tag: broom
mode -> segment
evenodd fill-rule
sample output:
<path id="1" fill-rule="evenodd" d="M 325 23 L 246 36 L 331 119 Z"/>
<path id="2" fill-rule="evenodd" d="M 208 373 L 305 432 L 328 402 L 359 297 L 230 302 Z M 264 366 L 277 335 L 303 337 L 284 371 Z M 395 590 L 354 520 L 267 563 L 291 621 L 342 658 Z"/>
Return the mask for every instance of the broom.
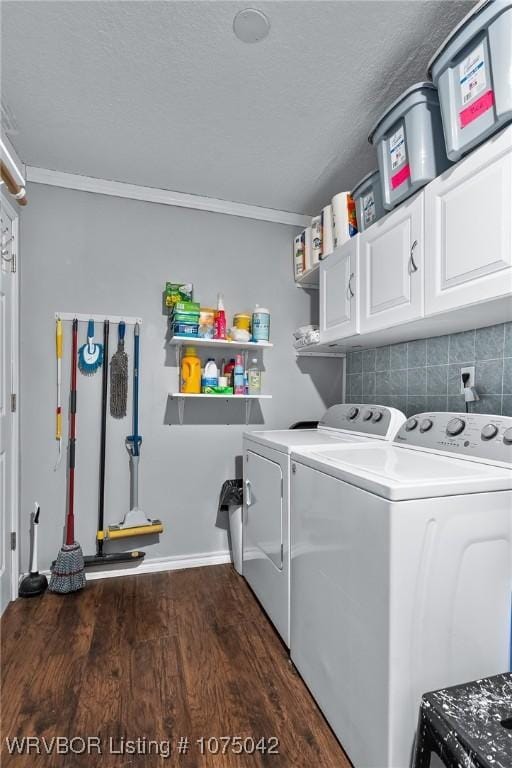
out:
<path id="1" fill-rule="evenodd" d="M 53 565 L 49 587 L 50 591 L 64 594 L 82 589 L 85 585 L 84 561 L 81 547 L 74 539 L 74 482 L 76 431 L 77 372 L 77 353 L 78 321 L 75 317 L 72 328 L 72 351 L 70 405 L 69 454 L 68 493 L 68 509 L 66 521 L 66 539 Z"/>

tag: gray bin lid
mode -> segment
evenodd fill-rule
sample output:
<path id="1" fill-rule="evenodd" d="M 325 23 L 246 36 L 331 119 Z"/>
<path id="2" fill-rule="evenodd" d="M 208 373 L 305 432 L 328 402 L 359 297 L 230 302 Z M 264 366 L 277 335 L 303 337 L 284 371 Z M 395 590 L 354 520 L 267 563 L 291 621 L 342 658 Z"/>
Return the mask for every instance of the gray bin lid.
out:
<path id="1" fill-rule="evenodd" d="M 373 127 L 368 136 L 368 142 L 373 145 L 373 139 L 375 134 L 382 123 L 389 118 L 391 114 L 401 103 L 414 94 L 424 90 L 433 92 L 437 95 L 437 90 L 433 83 L 428 81 L 422 81 L 411 86 L 402 93 L 391 105 L 387 107 L 384 113 L 382 114 Z"/>
<path id="2" fill-rule="evenodd" d="M 365 186 L 368 181 L 373 177 L 379 175 L 380 173 L 379 169 L 374 169 L 367 174 L 356 184 L 351 192 L 351 197 L 355 197 L 355 192 L 361 187 Z"/>
<path id="3" fill-rule="evenodd" d="M 478 31 L 492 22 L 494 18 L 506 10 L 512 8 L 512 0 L 480 0 L 471 10 L 454 28 L 440 46 L 430 60 L 428 64 L 427 71 L 428 76 L 432 79 L 432 69 L 447 49 L 458 37 L 462 30 L 473 24 L 474 29 L 469 29 L 466 35 L 469 39 L 457 46 L 462 48 Z"/>

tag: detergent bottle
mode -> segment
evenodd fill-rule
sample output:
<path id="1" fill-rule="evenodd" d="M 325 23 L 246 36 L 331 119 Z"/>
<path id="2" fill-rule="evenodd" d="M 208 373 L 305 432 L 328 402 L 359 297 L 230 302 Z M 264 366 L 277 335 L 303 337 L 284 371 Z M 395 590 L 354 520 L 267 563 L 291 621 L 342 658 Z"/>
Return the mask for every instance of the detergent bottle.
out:
<path id="1" fill-rule="evenodd" d="M 242 395 L 246 394 L 245 389 L 245 381 L 244 358 L 242 354 L 237 354 L 235 367 L 233 372 L 234 392 L 235 395 Z"/>
<path id="2" fill-rule="evenodd" d="M 180 389 L 181 393 L 196 394 L 201 394 L 201 360 L 198 355 L 195 347 L 186 347 L 181 362 L 181 385 Z"/>
<path id="3" fill-rule="evenodd" d="M 210 393 L 210 387 L 218 387 L 218 368 L 216 363 L 213 358 L 208 358 L 207 362 L 204 369 L 204 374 L 202 384 L 202 392 L 206 394 Z"/>

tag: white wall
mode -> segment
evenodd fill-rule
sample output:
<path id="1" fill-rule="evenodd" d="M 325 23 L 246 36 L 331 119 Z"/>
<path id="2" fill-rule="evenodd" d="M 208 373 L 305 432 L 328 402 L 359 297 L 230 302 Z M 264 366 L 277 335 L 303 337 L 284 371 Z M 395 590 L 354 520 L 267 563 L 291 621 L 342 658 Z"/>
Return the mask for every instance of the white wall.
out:
<path id="1" fill-rule="evenodd" d="M 252 428 L 282 428 L 299 419 L 319 417 L 326 408 L 341 398 L 341 365 L 339 360 L 302 360 L 298 365 L 291 347 L 291 330 L 315 317 L 315 298 L 293 285 L 291 274 L 292 227 L 30 184 L 28 205 L 21 217 L 21 527 L 22 569 L 28 566 L 28 521 L 34 499 L 41 503 L 40 568 L 47 568 L 60 547 L 65 513 L 66 481 L 65 459 L 56 473 L 53 468 L 57 450 L 54 434 L 55 385 L 54 311 L 142 316 L 141 429 L 143 437 L 140 491 L 142 505 L 149 517 L 162 519 L 166 531 L 158 538 L 141 537 L 123 542 L 125 548 L 145 546 L 148 558 L 213 552 L 226 549 L 225 519 L 217 515 L 218 494 L 223 481 L 239 472 L 243 425 L 241 403 L 188 402 L 184 426 L 177 425 L 177 408 L 167 395 L 178 387 L 174 353 L 165 348 L 166 320 L 162 313 L 162 290 L 166 280 L 194 282 L 196 298 L 206 305 L 214 304 L 218 290 L 223 292 L 228 313 L 251 310 L 256 302 L 268 306 L 272 313 L 271 332 L 275 348 L 265 353 L 264 387 L 274 398 L 255 406 Z M 91 377 L 78 376 L 76 535 L 86 553 L 93 553 L 96 530 L 101 374 Z M 132 431 L 129 419 L 118 422 L 108 418 L 106 523 L 119 522 L 129 505 L 128 459 L 123 438 Z M 66 327 L 63 370 L 66 437 L 69 378 L 70 326 Z M 82 325 L 80 344 L 86 339 Z M 131 358 L 131 337 L 127 347 Z"/>

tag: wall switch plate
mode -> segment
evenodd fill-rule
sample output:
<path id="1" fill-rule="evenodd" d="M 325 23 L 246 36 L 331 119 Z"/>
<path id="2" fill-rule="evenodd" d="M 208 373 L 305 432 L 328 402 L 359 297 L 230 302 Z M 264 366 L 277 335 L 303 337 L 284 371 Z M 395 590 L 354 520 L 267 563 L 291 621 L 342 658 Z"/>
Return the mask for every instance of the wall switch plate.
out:
<path id="1" fill-rule="evenodd" d="M 475 387 L 475 366 L 467 366 L 469 367 L 464 367 L 460 369 L 460 393 L 464 395 L 464 385 L 462 379 L 463 374 L 469 373 L 469 379 L 466 385 L 468 388 Z"/>

